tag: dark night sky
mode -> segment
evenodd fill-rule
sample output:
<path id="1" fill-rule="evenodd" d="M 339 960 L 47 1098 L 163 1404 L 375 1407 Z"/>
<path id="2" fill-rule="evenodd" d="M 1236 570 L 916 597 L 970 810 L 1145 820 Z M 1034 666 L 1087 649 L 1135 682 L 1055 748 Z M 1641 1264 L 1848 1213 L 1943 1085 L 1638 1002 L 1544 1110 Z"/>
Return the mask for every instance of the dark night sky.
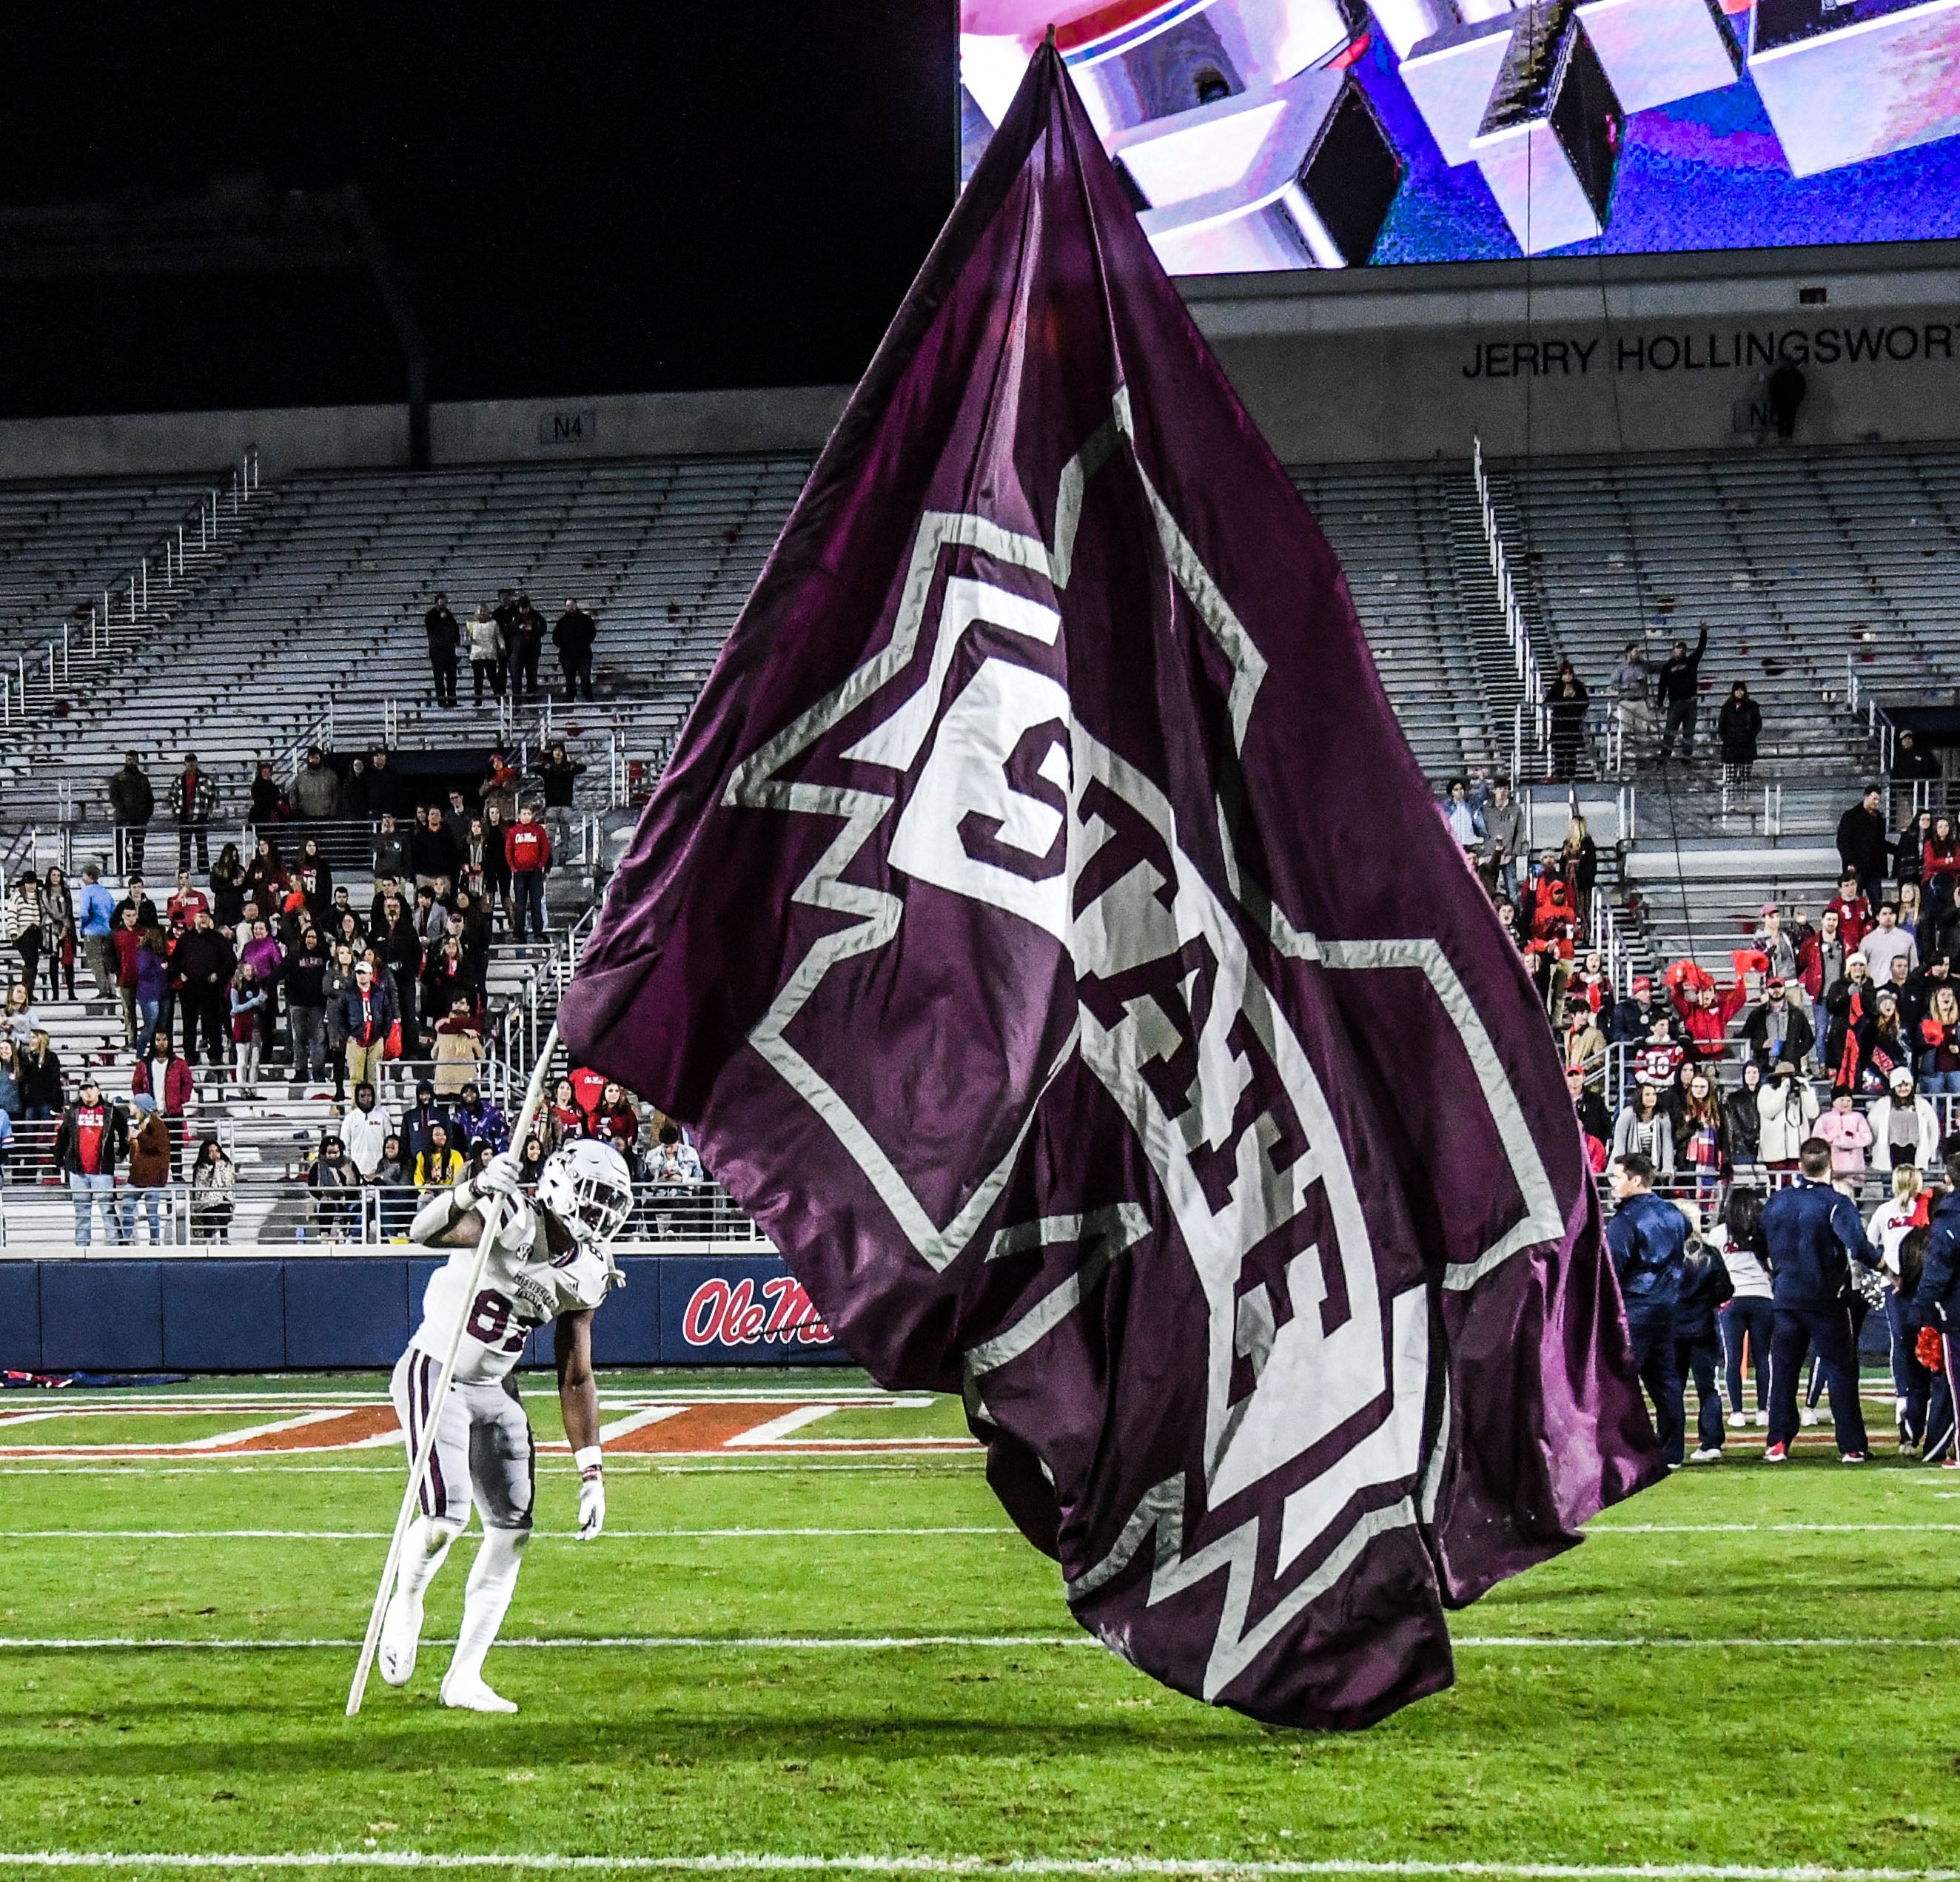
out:
<path id="1" fill-rule="evenodd" d="M 428 336 L 431 395 L 438 399 L 848 380 L 859 373 L 951 204 L 956 151 L 953 0 L 829 0 L 813 7 L 745 0 L 506 8 L 368 4 L 235 8 L 160 3 L 15 9 L 0 39 L 11 97 L 0 205 L 142 202 L 256 175 L 275 192 L 361 184 L 393 249 Z M 0 356 L 0 412 L 21 414 L 394 399 L 402 396 L 400 358 L 377 297 L 358 272 L 7 280 L 8 342 Z"/>

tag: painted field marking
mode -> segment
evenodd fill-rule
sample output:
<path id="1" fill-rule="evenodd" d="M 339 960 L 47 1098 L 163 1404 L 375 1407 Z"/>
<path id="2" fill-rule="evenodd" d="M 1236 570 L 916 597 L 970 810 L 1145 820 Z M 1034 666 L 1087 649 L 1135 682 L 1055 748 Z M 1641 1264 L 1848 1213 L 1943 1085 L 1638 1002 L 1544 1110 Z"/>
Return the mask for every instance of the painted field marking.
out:
<path id="1" fill-rule="evenodd" d="M 917 1452 L 913 1458 L 933 1461 L 853 1460 L 719 1461 L 662 1463 L 634 1460 L 629 1453 L 615 1453 L 605 1461 L 608 1473 L 617 1477 L 646 1476 L 927 1473 L 950 1475 L 975 1473 L 984 1467 L 984 1454 L 977 1446 L 970 1452 Z M 377 1464 L 305 1464 L 285 1462 L 275 1454 L 238 1454 L 253 1461 L 189 1463 L 152 1462 L 142 1457 L 97 1462 L 0 1463 L 0 1477 L 90 1476 L 119 1478 L 267 1473 L 400 1476 L 400 1467 Z M 399 1432 L 392 1431 L 380 1439 L 347 1445 L 348 1450 L 399 1446 Z M 556 1454 L 569 1454 L 562 1444 Z M 712 1458 L 711 1452 L 687 1455 Z"/>
<path id="2" fill-rule="evenodd" d="M 905 1636 L 586 1636 L 499 1638 L 499 1649 L 784 1652 L 901 1651 L 946 1647 L 1006 1649 L 1102 1646 L 1086 1632 L 1068 1636 L 942 1633 Z M 1960 1637 L 1726 1637 L 1639 1636 L 1545 1637 L 1520 1636 L 1456 1636 L 1452 1646 L 1465 1651 L 1889 1651 L 1952 1650 L 1960 1646 Z M 0 1652 L 288 1652 L 358 1648 L 361 1643 L 351 1638 L 0 1637 Z"/>
<path id="3" fill-rule="evenodd" d="M 1538 1861 L 1177 1858 L 1059 1858 L 973 1855 L 818 1855 L 751 1853 L 616 1856 L 523 1852 L 471 1853 L 375 1849 L 270 1854 L 43 1852 L 0 1854 L 0 1868 L 276 1869 L 489 1870 L 523 1872 L 840 1874 L 887 1875 L 1197 1878 L 1341 1877 L 1505 1878 L 1507 1882 L 1955 1882 L 1960 1871 L 1949 1868 L 1841 1868 L 1813 1865 L 1783 1867 L 1704 1864 L 1588 1865 Z"/>
<path id="4" fill-rule="evenodd" d="M 1680 1534 L 1813 1533 L 1825 1534 L 1947 1532 L 1960 1531 L 1960 1523 L 1828 1523 L 1780 1522 L 1774 1523 L 1650 1524 L 1595 1524 L 1582 1532 L 1588 1537 Z"/>
<path id="5" fill-rule="evenodd" d="M 631 1529 L 607 1528 L 603 1533 L 610 1539 L 667 1539 L 752 1540 L 883 1537 L 918 1538 L 953 1536 L 1010 1535 L 1019 1533 L 1010 1524 L 953 1526 L 825 1528 L 822 1527 Z M 317 1531 L 256 1529 L 170 1530 L 154 1529 L 0 1530 L 0 1540 L 108 1539 L 150 1540 L 386 1540 L 391 1532 L 377 1531 Z M 578 1540 L 575 1534 L 536 1531 L 532 1542 Z"/>

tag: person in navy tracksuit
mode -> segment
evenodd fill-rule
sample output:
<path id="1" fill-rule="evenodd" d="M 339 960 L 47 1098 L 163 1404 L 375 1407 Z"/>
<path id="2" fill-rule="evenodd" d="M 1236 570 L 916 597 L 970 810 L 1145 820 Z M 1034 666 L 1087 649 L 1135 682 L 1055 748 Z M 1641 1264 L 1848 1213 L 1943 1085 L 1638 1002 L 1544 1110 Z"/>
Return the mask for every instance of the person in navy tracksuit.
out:
<path id="1" fill-rule="evenodd" d="M 1930 1462 L 1945 1453 L 1944 1467 L 1960 1470 L 1960 1454 L 1955 1445 L 1956 1407 L 1960 1407 L 1960 1149 L 1945 1159 L 1949 1191 L 1933 1212 L 1919 1282 L 1912 1301 L 1912 1319 L 1940 1333 L 1943 1347 L 1941 1370 L 1935 1380 L 1927 1422 L 1923 1455 Z"/>
<path id="2" fill-rule="evenodd" d="M 1720 1461 L 1724 1442 L 1723 1404 L 1718 1384 L 1723 1356 L 1717 1316 L 1734 1294 L 1734 1286 L 1722 1255 L 1698 1238 L 1690 1241 L 1684 1257 L 1675 1321 L 1677 1370 L 1684 1381 L 1692 1377 L 1698 1399 L 1698 1445 L 1691 1460 L 1701 1464 Z"/>
<path id="3" fill-rule="evenodd" d="M 1650 1193 L 1654 1165 L 1645 1155 L 1634 1152 L 1616 1161 L 1611 1175 L 1617 1209 L 1605 1228 L 1608 1254 L 1621 1286 L 1636 1369 L 1653 1403 L 1656 1433 L 1669 1467 L 1679 1467 L 1685 1460 L 1685 1419 L 1683 1386 L 1676 1356 L 1675 1325 L 1689 1225 L 1678 1208 Z"/>
<path id="4" fill-rule="evenodd" d="M 1758 1231 L 1761 1251 L 1772 1274 L 1774 1318 L 1770 1358 L 1770 1417 L 1765 1460 L 1783 1462 L 1799 1428 L 1798 1392 L 1806 1350 L 1815 1350 L 1830 1394 L 1836 1441 L 1844 1462 L 1865 1462 L 1869 1451 L 1858 1388 L 1858 1362 L 1851 1311 L 1851 1260 L 1876 1269 L 1882 1257 L 1869 1241 L 1854 1203 L 1831 1186 L 1831 1145 L 1813 1137 L 1799 1147 L 1800 1183 L 1774 1194 L 1765 1206 Z"/>

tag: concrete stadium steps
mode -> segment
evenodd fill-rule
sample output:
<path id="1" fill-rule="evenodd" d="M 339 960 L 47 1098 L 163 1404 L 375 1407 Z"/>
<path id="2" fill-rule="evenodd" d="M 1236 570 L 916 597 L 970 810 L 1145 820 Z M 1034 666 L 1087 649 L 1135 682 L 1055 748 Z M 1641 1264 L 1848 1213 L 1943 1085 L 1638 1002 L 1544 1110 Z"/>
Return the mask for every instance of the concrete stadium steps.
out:
<path id="1" fill-rule="evenodd" d="M 84 623 L 90 604 L 98 602 L 103 588 L 119 580 L 214 486 L 212 478 L 186 475 L 168 478 L 91 480 L 35 485 L 0 484 L 0 660 L 11 665 L 17 653 L 38 653 L 79 605 Z"/>
<path id="2" fill-rule="evenodd" d="M 1493 495 L 1528 615 L 1600 695 L 1627 641 L 1644 639 L 1653 659 L 1707 622 L 1712 641 L 1704 666 L 1703 737 L 1712 739 L 1713 716 L 1732 680 L 1746 679 L 1764 711 L 1763 769 L 1852 778 L 1871 764 L 1873 749 L 1861 720 L 1846 709 L 1849 679 L 1898 704 L 1949 695 L 1960 677 L 1960 648 L 1952 629 L 1960 606 L 1960 451 L 1889 447 L 1883 452 L 1726 453 L 1713 459 L 1574 460 L 1490 466 Z"/>
<path id="3" fill-rule="evenodd" d="M 1732 953 L 1746 945 L 1766 903 L 1805 909 L 1813 922 L 1834 890 L 1840 867 L 1834 847 L 1809 843 L 1774 847 L 1748 840 L 1685 838 L 1678 846 L 1664 840 L 1645 841 L 1624 854 L 1620 862 L 1622 895 L 1637 895 L 1642 905 L 1641 935 L 1659 967 L 1691 957 L 1725 986 L 1733 976 Z"/>

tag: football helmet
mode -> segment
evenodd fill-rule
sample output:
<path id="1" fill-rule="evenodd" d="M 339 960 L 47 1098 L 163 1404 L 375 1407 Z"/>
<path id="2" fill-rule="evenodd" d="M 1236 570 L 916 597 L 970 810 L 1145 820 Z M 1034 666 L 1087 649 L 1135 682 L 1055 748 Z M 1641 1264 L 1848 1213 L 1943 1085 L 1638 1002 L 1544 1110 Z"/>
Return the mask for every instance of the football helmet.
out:
<path id="1" fill-rule="evenodd" d="M 634 1201 L 631 1171 L 619 1152 L 611 1144 L 591 1140 L 578 1140 L 565 1145 L 546 1160 L 535 1191 L 537 1200 L 583 1244 L 603 1245 L 618 1234 L 629 1217 Z"/>

